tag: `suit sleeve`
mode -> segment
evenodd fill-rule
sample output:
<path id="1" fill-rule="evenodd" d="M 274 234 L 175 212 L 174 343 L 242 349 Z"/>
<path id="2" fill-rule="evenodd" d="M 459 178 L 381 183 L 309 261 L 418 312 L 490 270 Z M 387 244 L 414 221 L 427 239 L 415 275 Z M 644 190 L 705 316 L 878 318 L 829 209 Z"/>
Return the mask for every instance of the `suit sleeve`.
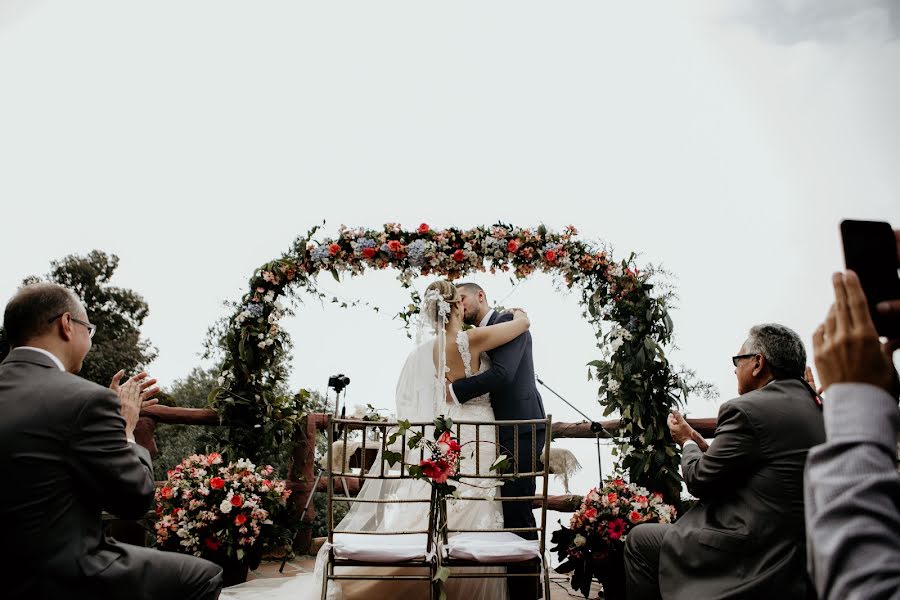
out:
<path id="1" fill-rule="evenodd" d="M 829 387 L 824 409 L 827 442 L 812 449 L 809 454 L 805 476 L 805 508 L 809 571 L 820 598 L 898 598 L 900 587 L 900 476 L 896 468 L 896 437 L 900 430 L 900 416 L 896 399 L 877 387 L 863 384 L 836 384 Z"/>
<path id="2" fill-rule="evenodd" d="M 452 384 L 453 392 L 458 401 L 463 403 L 471 399 L 496 390 L 512 384 L 527 345 L 527 337 L 531 334 L 527 331 L 507 343 L 487 353 L 491 359 L 492 366 L 486 372 L 467 378 L 458 380 Z M 497 319 L 497 323 L 511 321 L 513 317 L 511 313 L 505 313 Z"/>
<path id="3" fill-rule="evenodd" d="M 77 475 L 84 482 L 84 489 L 93 490 L 97 495 L 101 506 L 110 513 L 123 518 L 138 518 L 143 516 L 152 505 L 154 494 L 151 459 L 147 450 L 126 440 L 124 420 L 119 411 L 119 400 L 111 390 L 98 389 L 96 393 L 87 397 L 74 425 L 71 440 L 71 456 Z"/>
<path id="4" fill-rule="evenodd" d="M 682 461 L 682 474 L 688 491 L 694 496 L 702 500 L 710 500 L 715 498 L 717 494 L 726 493 L 749 472 L 750 468 L 761 460 L 762 456 L 759 449 L 759 441 L 746 414 L 730 403 L 724 403 L 720 409 L 715 438 L 704 454 L 696 444 L 688 444 L 683 448 Z"/>

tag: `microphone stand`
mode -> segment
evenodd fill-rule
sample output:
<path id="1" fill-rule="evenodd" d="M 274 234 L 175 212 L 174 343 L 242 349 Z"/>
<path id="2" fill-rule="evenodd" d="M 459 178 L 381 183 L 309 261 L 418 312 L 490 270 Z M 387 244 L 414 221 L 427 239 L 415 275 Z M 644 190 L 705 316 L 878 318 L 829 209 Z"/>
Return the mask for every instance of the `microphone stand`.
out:
<path id="1" fill-rule="evenodd" d="M 590 431 L 595 434 L 597 450 L 598 469 L 599 485 L 602 486 L 602 463 L 600 443 L 600 439 L 610 439 L 614 437 L 603 428 L 602 424 L 590 418 L 583 412 L 546 384 L 539 376 L 535 375 L 536 381 L 542 386 L 548 390 L 561 400 L 587 421 L 590 422 Z"/>

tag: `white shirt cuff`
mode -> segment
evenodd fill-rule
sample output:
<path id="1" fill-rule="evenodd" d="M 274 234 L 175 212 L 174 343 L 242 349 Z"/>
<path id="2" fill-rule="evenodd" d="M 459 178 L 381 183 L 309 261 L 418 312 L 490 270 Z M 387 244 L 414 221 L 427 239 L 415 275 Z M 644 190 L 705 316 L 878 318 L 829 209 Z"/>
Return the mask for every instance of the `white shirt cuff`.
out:
<path id="1" fill-rule="evenodd" d="M 684 448 L 691 444 L 697 445 L 697 444 L 694 440 L 690 439 L 683 444 L 682 445 L 681 447 Z"/>
<path id="2" fill-rule="evenodd" d="M 135 444 L 136 444 L 136 440 L 133 438 L 126 438 L 128 443 Z"/>
<path id="3" fill-rule="evenodd" d="M 448 385 L 449 393 L 451 397 L 456 404 L 460 404 L 454 392 L 452 383 L 448 381 Z"/>

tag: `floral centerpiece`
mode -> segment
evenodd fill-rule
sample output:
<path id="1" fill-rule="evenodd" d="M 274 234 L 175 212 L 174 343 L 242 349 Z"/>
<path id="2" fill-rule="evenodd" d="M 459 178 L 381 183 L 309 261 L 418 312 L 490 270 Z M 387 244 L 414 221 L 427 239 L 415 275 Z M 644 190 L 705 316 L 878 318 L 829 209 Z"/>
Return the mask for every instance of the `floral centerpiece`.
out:
<path id="1" fill-rule="evenodd" d="M 568 528 L 563 526 L 553 534 L 551 539 L 555 546 L 550 550 L 558 553 L 560 564 L 556 570 L 561 573 L 573 573 L 571 583 L 573 588 L 582 591 L 584 598 L 588 597 L 592 579 L 596 576 L 604 585 L 605 598 L 624 597 L 624 564 L 622 558 L 622 550 L 626 536 L 635 525 L 649 522 L 670 523 L 676 518 L 676 508 L 663 502 L 663 495 L 632 483 L 628 485 L 621 477 L 606 481 L 602 487 L 592 489 L 585 495 L 579 508 L 572 516 Z"/>
<path id="2" fill-rule="evenodd" d="M 208 455 L 192 455 L 168 472 L 168 478 L 164 485 L 156 491 L 156 511 L 158 519 L 155 526 L 157 546 L 161 549 L 185 553 L 205 558 L 226 566 L 236 566 L 245 579 L 247 566 L 257 566 L 264 546 L 286 537 L 274 521 L 285 508 L 290 493 L 284 481 L 272 477 L 274 470 L 272 466 L 257 466 L 244 458 L 225 465 L 221 455 L 215 452 Z"/>

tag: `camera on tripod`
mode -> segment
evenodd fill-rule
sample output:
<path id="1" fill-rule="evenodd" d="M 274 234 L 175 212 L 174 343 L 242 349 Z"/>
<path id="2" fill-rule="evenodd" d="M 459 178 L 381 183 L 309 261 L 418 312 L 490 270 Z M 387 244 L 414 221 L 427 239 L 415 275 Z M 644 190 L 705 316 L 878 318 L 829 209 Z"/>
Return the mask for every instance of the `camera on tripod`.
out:
<path id="1" fill-rule="evenodd" d="M 348 386 L 350 382 L 350 378 L 343 374 L 338 374 L 330 377 L 328 381 L 328 386 L 334 389 L 336 393 L 340 393 L 344 388 Z"/>

